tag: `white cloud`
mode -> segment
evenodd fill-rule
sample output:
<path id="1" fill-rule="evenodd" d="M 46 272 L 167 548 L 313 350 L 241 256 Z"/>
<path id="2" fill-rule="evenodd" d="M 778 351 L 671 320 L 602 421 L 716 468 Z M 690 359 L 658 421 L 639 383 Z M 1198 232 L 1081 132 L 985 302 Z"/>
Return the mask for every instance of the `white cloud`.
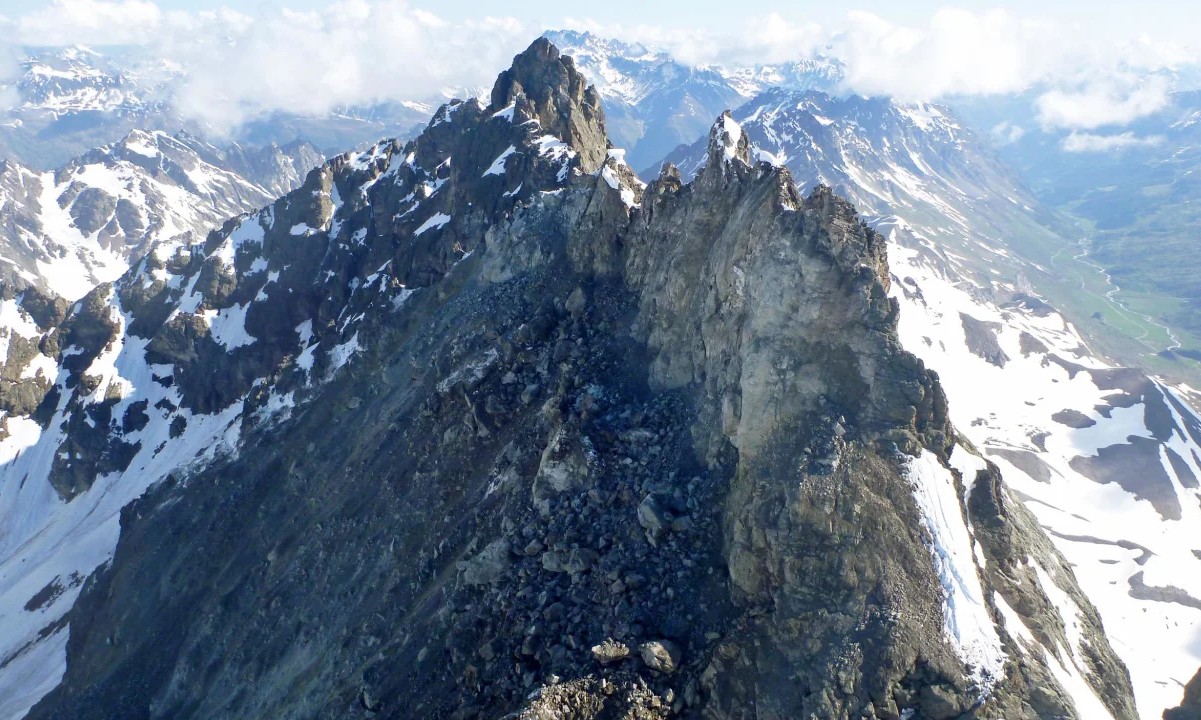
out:
<path id="1" fill-rule="evenodd" d="M 483 18 L 454 26 L 397 0 L 374 2 L 342 0 L 319 12 L 274 14 L 243 26 L 233 35 L 205 33 L 182 51 L 174 49 L 175 58 L 189 74 L 176 100 L 184 113 L 207 123 L 217 132 L 228 131 L 243 122 L 281 110 L 301 114 L 323 114 L 339 106 L 398 100 L 420 100 L 441 94 L 444 88 L 461 95 L 461 87 L 490 86 L 496 74 L 534 37 L 517 22 L 507 18 Z"/>
<path id="2" fill-rule="evenodd" d="M 0 15 L 0 112 L 9 110 L 19 103 L 19 97 L 14 85 L 21 75 L 20 56 L 9 40 L 13 35 L 11 21 Z"/>
<path id="3" fill-rule="evenodd" d="M 301 12 L 283 9 L 252 17 L 230 9 L 199 12 L 165 12 L 148 0 L 54 0 L 47 8 L 27 14 L 17 21 L 17 32 L 24 44 L 128 44 L 144 46 L 186 75 L 174 98 L 183 115 L 204 123 L 216 134 L 225 134 L 245 122 L 279 111 L 317 116 L 340 106 L 439 97 L 445 89 L 460 95 L 464 87 L 489 86 L 494 78 L 538 33 L 509 18 L 484 17 L 454 24 L 400 0 L 339 0 L 317 11 Z"/>
<path id="4" fill-rule="evenodd" d="M 16 30 L 25 45 L 111 44 L 142 44 L 148 42 L 163 23 L 164 13 L 155 3 L 148 0 L 53 0 L 47 7 L 25 14 L 18 19 Z"/>
<path id="5" fill-rule="evenodd" d="M 1137 37 L 1119 44 L 1115 51 L 1111 51 L 1131 68 L 1146 69 L 1154 69 L 1176 67 L 1197 62 L 1196 48 L 1152 38 L 1147 33 L 1140 33 Z"/>
<path id="6" fill-rule="evenodd" d="M 972 11 L 944 7 L 920 25 L 900 25 L 871 12 L 850 11 L 841 29 L 825 28 L 813 23 L 794 23 L 778 14 L 750 18 L 722 32 L 683 27 L 602 24 L 586 19 L 567 19 L 563 25 L 664 50 L 686 64 L 746 65 L 776 63 L 824 54 L 844 61 L 846 68 L 845 90 L 865 95 L 888 95 L 911 101 L 926 101 L 948 96 L 1020 92 L 1042 84 L 1068 89 L 1114 73 L 1158 69 L 1197 60 L 1196 52 L 1141 36 L 1118 46 L 1103 44 L 1075 26 L 1018 16 L 1005 10 Z"/>
<path id="7" fill-rule="evenodd" d="M 401 100 L 427 100 L 466 88 L 489 86 L 496 73 L 543 29 L 506 17 L 451 21 L 400 0 L 340 0 L 314 12 L 266 11 L 254 17 L 229 9 L 199 12 L 164 11 L 156 0 L 52 0 L 46 7 L 22 15 L 1 35 L 23 44 L 138 44 L 187 74 L 175 97 L 183 113 L 221 132 L 277 111 L 319 115 L 339 106 Z M 1019 17 L 1003 10 L 975 11 L 943 8 L 919 25 L 900 25 L 868 12 L 850 12 L 842 29 L 835 30 L 806 22 L 792 22 L 776 13 L 746 19 L 724 30 L 701 30 L 684 23 L 671 27 L 602 25 L 587 19 L 566 21 L 564 25 L 666 50 L 684 63 L 741 66 L 784 62 L 824 54 L 846 63 L 846 91 L 918 101 L 948 96 L 1015 92 L 1038 86 L 1054 88 L 1039 99 L 1039 120 L 1044 126 L 1083 130 L 1127 122 L 1163 105 L 1166 85 L 1115 83 L 1114 75 L 1145 76 L 1146 71 L 1197 57 L 1189 51 L 1140 36 L 1121 46 L 1102 45 L 1070 27 Z M 1010 142 L 1023 130 L 1006 128 Z"/>
<path id="8" fill-rule="evenodd" d="M 990 134 L 997 145 L 1006 145 L 1014 143 L 1021 139 L 1027 131 L 1021 126 L 1007 121 L 1003 121 L 995 126 L 990 130 Z"/>
<path id="9" fill-rule="evenodd" d="M 1056 89 L 1043 94 L 1036 101 L 1039 122 L 1045 127 L 1089 130 L 1109 125 L 1124 125 L 1163 108 L 1169 103 L 1170 84 L 1167 79 L 1160 76 L 1137 76 L 1126 73 L 1090 80 L 1081 87 L 1069 90 Z"/>
<path id="10" fill-rule="evenodd" d="M 1063 147 L 1065 151 L 1078 153 L 1089 152 L 1104 152 L 1115 151 L 1133 147 L 1158 145 L 1164 142 L 1164 138 L 1160 136 L 1139 137 L 1130 132 L 1106 135 L 1072 131 L 1063 141 Z"/>
<path id="11" fill-rule="evenodd" d="M 765 16 L 746 18 L 721 34 L 686 26 L 667 28 L 652 25 L 600 23 L 588 18 L 567 17 L 562 21 L 561 28 L 589 32 L 600 37 L 617 39 L 632 44 L 640 44 L 657 51 L 664 51 L 685 65 L 711 65 L 715 64 L 741 66 L 778 63 L 809 56 L 818 52 L 828 40 L 828 36 L 821 26 L 814 23 L 792 23 L 774 12 Z"/>
<path id="12" fill-rule="evenodd" d="M 1196 49 L 1157 41 L 1143 34 L 1121 44 L 1106 43 L 1072 25 L 1017 16 L 1000 8 L 980 12 L 944 7 L 922 25 L 899 25 L 871 12 L 849 11 L 844 29 L 833 32 L 812 24 L 793 25 L 777 15 L 750 21 L 745 28 L 722 35 L 687 33 L 672 35 L 666 41 L 661 30 L 658 45 L 666 45 L 678 58 L 728 64 L 780 61 L 820 53 L 842 60 L 846 70 L 843 86 L 845 91 L 866 95 L 889 95 L 905 101 L 930 101 L 950 96 L 1016 93 L 1039 87 L 1048 89 L 1037 100 L 1038 121 L 1045 127 L 1088 130 L 1109 125 L 1124 125 L 1166 106 L 1172 85 L 1160 71 L 1194 65 L 1201 61 Z M 1008 125 L 998 140 L 1015 143 L 1027 129 Z M 656 31 L 644 28 L 636 34 L 654 45 Z"/>
<path id="13" fill-rule="evenodd" d="M 766 15 L 749 17 L 727 35 L 711 37 L 704 43 L 697 43 L 695 35 L 681 37 L 667 47 L 681 61 L 697 64 L 720 64 L 730 66 L 748 66 L 781 63 L 818 54 L 828 42 L 828 33 L 818 24 L 809 22 L 793 23 L 774 12 Z"/>
<path id="14" fill-rule="evenodd" d="M 846 84 L 850 90 L 867 95 L 891 95 L 904 100 L 928 100 L 951 94 L 987 94 L 1019 91 L 1046 75 L 1060 60 L 1062 43 L 1052 41 L 1052 27 L 1022 20 L 1003 10 L 992 10 L 980 13 L 956 9 L 941 9 L 932 16 L 927 26 L 918 28 L 899 26 L 871 13 L 855 11 L 848 14 L 848 28 L 834 37 L 832 47 L 835 55 L 847 64 Z"/>

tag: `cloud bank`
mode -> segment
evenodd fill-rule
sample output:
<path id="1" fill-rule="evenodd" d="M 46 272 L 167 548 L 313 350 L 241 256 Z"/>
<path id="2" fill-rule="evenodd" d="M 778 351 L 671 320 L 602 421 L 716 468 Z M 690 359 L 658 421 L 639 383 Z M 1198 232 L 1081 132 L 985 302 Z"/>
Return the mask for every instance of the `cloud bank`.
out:
<path id="1" fill-rule="evenodd" d="M 321 115 L 337 108 L 388 101 L 424 101 L 490 84 L 495 73 L 544 29 L 505 15 L 453 22 L 399 0 L 338 0 L 319 12 L 269 11 L 255 17 L 230 8 L 200 12 L 165 11 L 153 0 L 52 0 L 46 7 L 0 24 L 11 45 L 117 44 L 138 46 L 185 73 L 174 98 L 181 112 L 220 133 L 277 111 Z M 586 18 L 565 18 L 561 25 L 664 49 L 684 63 L 735 66 L 778 63 L 820 55 L 836 57 L 846 65 L 845 91 L 868 95 L 890 95 L 906 101 L 936 100 L 945 96 L 1011 93 L 1042 87 L 1035 107 L 1043 129 L 1086 131 L 1127 124 L 1166 105 L 1171 83 L 1149 72 L 1198 60 L 1190 51 L 1140 36 L 1121 46 L 1100 46 L 1077 28 L 1020 17 L 1003 10 L 975 11 L 943 8 L 921 24 L 901 25 L 869 12 L 851 11 L 840 29 L 792 22 L 778 14 L 749 18 L 720 32 L 674 27 L 600 25 Z M 0 84 L 11 83 L 15 65 L 0 39 Z"/>
<path id="2" fill-rule="evenodd" d="M 254 16 L 229 8 L 200 12 L 164 11 L 152 0 L 53 0 L 46 7 L 7 22 L 9 32 L 2 34 L 21 46 L 114 45 L 139 47 L 162 64 L 163 77 L 176 71 L 183 76 L 173 83 L 173 103 L 184 116 L 202 123 L 217 135 L 226 134 L 248 121 L 279 112 L 321 116 L 343 106 L 369 105 L 389 101 L 424 101 L 491 84 L 496 72 L 539 33 L 508 17 L 489 17 L 453 24 L 400 0 L 337 0 L 320 11 L 298 12 L 285 9 Z M 16 54 L 7 63 L 0 40 L 0 84 L 10 83 L 19 72 Z"/>
<path id="3" fill-rule="evenodd" d="M 419 100 L 451 94 L 463 95 L 462 89 L 491 84 L 498 69 L 506 66 L 531 38 L 516 21 L 505 18 L 485 18 L 453 26 L 433 15 L 407 7 L 404 3 L 343 0 L 320 12 L 286 12 L 229 28 L 228 34 L 200 33 L 174 51 L 172 58 L 189 73 L 175 101 L 185 115 L 202 120 L 219 132 L 276 111 L 319 115 L 342 106 L 371 104 L 387 101 Z"/>
<path id="4" fill-rule="evenodd" d="M 1162 76 L 1136 76 L 1128 73 L 1090 80 L 1075 89 L 1055 89 L 1042 94 L 1035 103 L 1039 121 L 1044 127 L 1089 130 L 1109 125 L 1126 125 L 1135 120 L 1164 108 L 1169 102 L 1170 82 Z"/>
<path id="5" fill-rule="evenodd" d="M 954 9 L 944 9 L 934 13 L 926 27 L 901 27 L 871 13 L 853 11 L 849 15 L 849 28 L 833 39 L 834 54 L 842 58 L 848 67 L 847 86 L 857 92 L 870 95 L 891 95 L 901 100 L 920 101 L 955 94 L 993 94 L 1019 91 L 1044 77 L 1061 61 L 1061 43 L 1050 42 L 1054 33 L 1051 27 L 1023 21 L 1002 10 L 992 10 L 980 13 Z"/>
<path id="6" fill-rule="evenodd" d="M 66 45 L 143 44 L 151 41 L 154 35 L 167 21 L 167 15 L 153 2 L 146 0 L 54 0 L 46 7 L 26 14 L 17 19 L 15 30 L 22 44 L 42 46 Z M 187 22 L 187 13 L 175 13 L 174 22 Z"/>
<path id="7" fill-rule="evenodd" d="M 1106 135 L 1072 131 L 1063 141 L 1062 146 L 1065 151 L 1077 153 L 1094 152 L 1109 152 L 1121 150 L 1133 147 L 1158 145 L 1164 142 L 1164 138 L 1160 136 L 1138 137 L 1131 132 L 1125 132 L 1118 134 Z"/>

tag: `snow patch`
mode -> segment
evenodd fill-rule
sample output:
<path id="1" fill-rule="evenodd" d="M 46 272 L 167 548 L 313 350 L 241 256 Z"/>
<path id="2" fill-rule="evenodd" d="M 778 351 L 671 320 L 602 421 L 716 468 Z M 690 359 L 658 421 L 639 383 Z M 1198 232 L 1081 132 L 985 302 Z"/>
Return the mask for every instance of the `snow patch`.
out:
<path id="1" fill-rule="evenodd" d="M 486 177 L 490 175 L 494 175 L 503 176 L 505 172 L 505 164 L 508 158 L 516 152 L 516 147 L 511 145 L 507 149 L 500 154 L 493 162 L 489 168 L 481 176 Z"/>
<path id="2" fill-rule="evenodd" d="M 249 334 L 245 327 L 246 317 L 250 304 L 236 305 L 219 311 L 213 310 L 207 310 L 202 315 L 208 322 L 212 338 L 227 350 L 250 345 L 257 342 L 257 338 Z"/>
<path id="3" fill-rule="evenodd" d="M 723 114 L 720 119 L 723 134 L 724 154 L 724 159 L 728 162 L 732 161 L 737 158 L 737 150 L 743 135 L 743 131 L 741 125 L 737 122 L 728 114 Z"/>
<path id="4" fill-rule="evenodd" d="M 439 212 L 427 220 L 419 227 L 414 232 L 414 236 L 420 235 L 428 230 L 440 228 L 450 222 L 451 216 Z"/>
<path id="5" fill-rule="evenodd" d="M 511 103 L 501 110 L 496 112 L 492 116 L 493 119 L 505 119 L 511 122 L 513 121 L 515 109 L 515 103 Z"/>
<path id="6" fill-rule="evenodd" d="M 945 594 L 945 629 L 961 659 L 973 669 L 973 677 L 987 691 L 1003 674 L 1006 657 L 986 603 L 974 558 L 973 541 L 966 524 L 962 505 L 951 474 L 933 453 L 923 449 L 922 454 L 908 462 L 907 475 L 914 487 L 914 496 L 933 542 L 932 553 L 935 567 Z"/>
<path id="7" fill-rule="evenodd" d="M 622 184 L 616 172 L 609 165 L 604 165 L 600 170 L 600 175 L 607 185 L 614 190 L 618 191 L 623 204 L 630 208 L 638 207 L 633 190 L 626 187 Z"/>
<path id="8" fill-rule="evenodd" d="M 335 346 L 330 349 L 328 355 L 330 365 L 327 374 L 327 380 L 332 378 L 338 371 L 349 362 L 353 355 L 362 349 L 358 341 L 358 334 L 356 331 L 353 336 L 346 342 Z"/>

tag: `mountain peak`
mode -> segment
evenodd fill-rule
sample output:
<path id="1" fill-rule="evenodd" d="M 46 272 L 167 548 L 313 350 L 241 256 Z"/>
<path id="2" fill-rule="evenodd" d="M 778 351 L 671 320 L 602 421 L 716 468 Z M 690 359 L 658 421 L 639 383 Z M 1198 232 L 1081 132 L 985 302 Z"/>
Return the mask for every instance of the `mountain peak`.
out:
<path id="1" fill-rule="evenodd" d="M 604 116 L 599 95 L 578 70 L 570 57 L 562 55 L 557 47 L 544 37 L 540 37 L 514 59 L 511 67 L 499 75 L 491 93 L 491 109 L 496 112 L 513 105 L 515 112 L 539 123 L 545 130 L 555 135 L 579 153 L 582 171 L 593 173 L 603 164 L 610 146 L 604 124 Z"/>
<path id="2" fill-rule="evenodd" d="M 612 38 L 603 37 L 588 31 L 562 30 L 547 30 L 542 36 L 558 46 L 563 51 L 575 57 L 582 65 L 586 65 L 580 55 L 597 54 L 617 54 L 628 57 L 651 56 L 660 60 L 670 59 L 666 53 L 653 51 L 640 43 L 632 43 Z"/>
<path id="3" fill-rule="evenodd" d="M 710 164 L 715 164 L 720 161 L 729 162 L 737 160 L 747 165 L 751 165 L 750 146 L 749 141 L 741 126 L 732 116 L 729 110 L 725 110 L 716 120 L 709 133 L 708 154 Z"/>

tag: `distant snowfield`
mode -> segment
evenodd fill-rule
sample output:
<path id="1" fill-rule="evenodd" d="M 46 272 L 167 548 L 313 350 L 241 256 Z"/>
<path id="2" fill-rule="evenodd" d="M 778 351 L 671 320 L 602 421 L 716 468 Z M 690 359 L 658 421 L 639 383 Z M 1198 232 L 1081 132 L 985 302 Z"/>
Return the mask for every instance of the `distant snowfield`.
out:
<path id="1" fill-rule="evenodd" d="M 16 208 L 16 219 L 0 232 L 5 258 L 25 280 L 43 285 L 68 300 L 78 300 L 99 284 L 115 281 L 128 269 L 130 261 L 158 245 L 178 245 L 199 240 L 227 219 L 270 200 L 272 193 L 234 172 L 208 163 L 201 156 L 207 146 L 191 140 L 185 142 L 160 132 L 149 133 L 133 131 L 118 143 L 101 148 L 54 172 L 38 172 L 11 162 L 0 170 L 0 206 Z"/>
<path id="2" fill-rule="evenodd" d="M 66 191 L 65 184 L 55 184 L 54 173 L 43 173 L 38 177 L 42 190 L 38 203 L 44 240 L 22 229 L 23 241 L 35 246 L 47 241 L 47 254 L 59 256 L 51 261 L 37 260 L 39 274 L 53 292 L 70 300 L 80 299 L 98 284 L 113 281 L 128 269 L 128 263 L 117 254 L 101 248 L 94 235 L 89 237 L 77 229 L 67 209 L 60 206 L 59 199 Z M 115 189 L 126 197 L 130 192 L 123 192 L 117 179 L 96 172 L 86 173 L 89 182 L 100 182 L 100 189 Z"/>
<path id="3" fill-rule="evenodd" d="M 1147 396 L 1130 398 L 1121 389 L 1103 389 L 1090 370 L 1108 371 L 1111 367 L 1089 355 L 1078 333 L 1056 312 L 1044 314 L 1016 308 L 1003 310 L 972 295 L 962 278 L 949 279 L 930 260 L 936 246 L 901 227 L 890 231 L 889 259 L 893 276 L 892 294 L 901 302 L 900 333 L 903 345 L 939 373 L 956 427 L 1000 469 L 1008 486 L 1026 503 L 1071 565 L 1080 584 L 1098 610 L 1112 644 L 1130 670 L 1141 717 L 1159 719 L 1164 709 L 1179 704 L 1184 686 L 1201 665 L 1201 502 L 1196 480 L 1201 477 L 1201 449 L 1198 445 L 1198 417 L 1173 390 L 1155 382 Z M 999 366 L 970 351 L 961 313 L 993 326 L 997 347 L 1007 359 Z M 1080 470 L 1103 454 L 1107 463 L 1134 462 L 1114 469 L 1143 500 L 1117 482 L 1097 482 Z M 1079 690 L 1074 665 L 1065 663 L 1061 680 Z M 1074 608 L 1060 608 L 1069 624 Z M 1130 448 L 1150 447 L 1140 455 Z M 1073 663 L 1076 650 L 1066 649 Z"/>

